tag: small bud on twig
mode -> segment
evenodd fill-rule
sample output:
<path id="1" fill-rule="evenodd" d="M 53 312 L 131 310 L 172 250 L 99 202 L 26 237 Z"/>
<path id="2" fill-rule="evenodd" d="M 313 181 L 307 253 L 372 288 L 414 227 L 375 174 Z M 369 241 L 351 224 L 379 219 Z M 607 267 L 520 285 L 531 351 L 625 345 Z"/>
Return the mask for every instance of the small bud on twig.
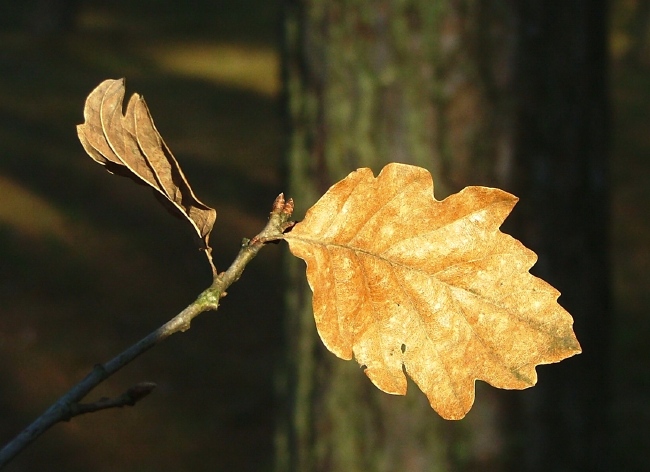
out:
<path id="1" fill-rule="evenodd" d="M 292 198 L 289 198 L 283 206 L 282 211 L 283 214 L 287 215 L 287 217 L 291 216 L 294 210 L 294 202 Z"/>
<path id="2" fill-rule="evenodd" d="M 281 212 L 284 210 L 285 206 L 285 201 L 284 194 L 280 193 L 276 198 L 273 204 L 272 210 L 271 214 L 276 214 Z"/>
<path id="3" fill-rule="evenodd" d="M 130 398 L 134 404 L 151 393 L 157 386 L 157 384 L 150 382 L 141 382 L 128 389 L 127 394 Z"/>

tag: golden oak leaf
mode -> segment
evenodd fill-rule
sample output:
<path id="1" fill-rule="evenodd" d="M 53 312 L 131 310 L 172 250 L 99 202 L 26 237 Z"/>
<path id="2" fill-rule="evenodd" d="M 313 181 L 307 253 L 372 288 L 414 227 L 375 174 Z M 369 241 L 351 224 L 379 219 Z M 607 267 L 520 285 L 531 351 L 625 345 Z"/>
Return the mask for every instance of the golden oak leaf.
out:
<path id="1" fill-rule="evenodd" d="M 128 103 L 124 114 L 122 110 L 125 93 L 124 80 L 109 79 L 98 85 L 88 96 L 84 108 L 85 123 L 77 126 L 79 139 L 85 150 L 93 160 L 105 166 L 109 172 L 129 177 L 136 181 L 150 186 L 163 205 L 173 214 L 183 216 L 190 222 L 205 246 L 208 259 L 214 270 L 209 245 L 209 236 L 216 219 L 216 211 L 203 203 L 197 198 L 174 156 L 164 142 L 155 125 L 144 100 L 139 94 L 133 94 Z"/>
<path id="2" fill-rule="evenodd" d="M 326 347 L 340 358 L 350 359 L 354 356 L 374 385 L 387 393 L 404 395 L 407 391 L 407 373 L 426 395 L 432 407 L 445 419 L 460 419 L 468 412 L 474 401 L 476 379 L 483 380 L 498 388 L 524 389 L 537 383 L 536 365 L 557 362 L 582 351 L 572 329 L 573 319 L 557 302 L 559 291 L 527 272 L 536 261 L 536 255 L 512 237 L 499 231 L 500 226 L 515 205 L 517 198 L 501 190 L 482 187 L 469 187 L 442 201 L 434 200 L 432 176 L 423 168 L 394 163 L 386 166 L 376 179 L 370 169 L 359 169 L 332 187 L 285 236 L 292 253 L 306 261 L 308 282 L 313 291 L 314 316 L 319 334 Z"/>

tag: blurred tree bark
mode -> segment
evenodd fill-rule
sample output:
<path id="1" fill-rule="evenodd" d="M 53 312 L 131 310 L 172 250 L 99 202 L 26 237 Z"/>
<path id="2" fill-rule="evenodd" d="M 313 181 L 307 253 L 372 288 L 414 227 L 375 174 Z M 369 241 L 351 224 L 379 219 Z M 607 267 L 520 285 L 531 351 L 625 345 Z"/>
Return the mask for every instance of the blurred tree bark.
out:
<path id="1" fill-rule="evenodd" d="M 645 66 L 650 65 L 650 2 L 644 1 L 628 4 L 625 6 L 632 10 L 630 24 L 628 27 L 630 31 L 631 43 L 629 49 L 625 55 L 627 61 L 632 64 L 639 63 Z"/>
<path id="2" fill-rule="evenodd" d="M 515 3 L 518 20 L 518 40 L 516 89 L 517 109 L 516 168 L 513 172 L 512 189 L 521 199 L 516 217 L 517 231 L 523 242 L 538 253 L 539 261 L 532 271 L 562 291 L 559 301 L 575 318 L 575 330 L 585 352 L 574 360 L 542 370 L 539 385 L 518 398 L 522 403 L 517 420 L 527 443 L 521 446 L 522 470 L 539 471 L 560 470 L 583 471 L 604 471 L 617 469 L 610 463 L 609 436 L 610 407 L 609 354 L 610 320 L 608 182 L 609 111 L 608 107 L 607 2 L 603 0 L 582 0 L 571 2 L 529 0 Z"/>
<path id="3" fill-rule="evenodd" d="M 494 185 L 514 192 L 528 203 L 507 229 L 541 255 L 537 272 L 566 294 L 560 300 L 576 318 L 577 333 L 585 348 L 596 350 L 604 340 L 607 308 L 605 188 L 606 122 L 604 2 L 579 2 L 445 0 L 434 2 L 426 0 L 396 1 L 286 0 L 284 78 L 288 129 L 287 166 L 289 194 L 295 198 L 297 219 L 335 182 L 357 167 L 370 167 L 377 173 L 387 162 L 398 161 L 424 166 L 432 172 L 438 200 L 467 185 Z M 278 383 L 287 408 L 281 414 L 277 445 L 277 470 L 303 471 L 592 470 L 596 430 L 600 431 L 593 406 L 602 407 L 603 358 L 593 354 L 578 368 L 572 360 L 541 372 L 537 394 L 520 397 L 479 384 L 475 407 L 462 422 L 444 422 L 430 408 L 424 396 L 411 382 L 406 399 L 379 393 L 354 362 L 343 362 L 327 352 L 318 339 L 311 311 L 311 293 L 305 282 L 303 262 L 290 259 L 287 263 L 286 365 Z"/>

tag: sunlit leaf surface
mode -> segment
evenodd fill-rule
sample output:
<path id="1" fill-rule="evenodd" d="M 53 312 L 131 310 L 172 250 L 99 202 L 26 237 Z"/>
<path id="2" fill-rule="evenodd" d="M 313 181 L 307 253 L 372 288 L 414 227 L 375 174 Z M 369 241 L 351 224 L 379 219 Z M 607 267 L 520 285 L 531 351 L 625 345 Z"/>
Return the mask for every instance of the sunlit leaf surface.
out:
<path id="1" fill-rule="evenodd" d="M 434 200 L 432 176 L 424 169 L 402 164 L 388 164 L 376 179 L 370 169 L 359 169 L 332 187 L 285 237 L 292 253 L 306 261 L 308 282 L 313 291 L 313 308 L 318 331 L 327 348 L 342 359 L 355 357 L 373 383 L 386 393 L 406 394 L 407 373 L 427 396 L 433 408 L 446 419 L 463 418 L 473 404 L 477 378 L 503 389 L 522 389 L 536 384 L 536 365 L 557 362 L 581 351 L 572 329 L 573 319 L 557 302 L 559 292 L 542 280 L 528 273 L 537 256 L 515 239 L 499 231 L 499 227 L 515 205 L 517 198 L 501 190 L 482 187 L 469 187 L 442 201 Z"/>

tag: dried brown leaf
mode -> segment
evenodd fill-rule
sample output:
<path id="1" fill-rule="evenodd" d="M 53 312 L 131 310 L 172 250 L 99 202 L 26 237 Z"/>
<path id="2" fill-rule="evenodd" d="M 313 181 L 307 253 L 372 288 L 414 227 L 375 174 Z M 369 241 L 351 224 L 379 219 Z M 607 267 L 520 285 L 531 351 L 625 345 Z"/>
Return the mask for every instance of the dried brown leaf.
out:
<path id="1" fill-rule="evenodd" d="M 134 102 L 133 121 L 135 125 L 135 136 L 140 149 L 153 169 L 157 182 L 169 200 L 175 203 L 189 218 L 202 238 L 207 238 L 214 224 L 216 216 L 213 210 L 199 201 L 192 189 L 180 166 L 165 143 L 155 126 L 145 101 L 141 97 L 134 95 L 129 103 Z M 129 120 L 128 107 L 126 119 Z"/>
<path id="2" fill-rule="evenodd" d="M 370 169 L 359 169 L 332 187 L 285 237 L 292 253 L 306 261 L 308 282 L 313 291 L 313 308 L 318 331 L 327 348 L 342 359 L 355 357 L 373 383 L 382 391 L 405 395 L 407 386 L 406 372 L 427 396 L 433 408 L 446 419 L 460 419 L 469 411 L 475 399 L 475 379 L 483 380 L 498 388 L 521 389 L 535 385 L 537 378 L 535 365 L 558 362 L 581 351 L 572 329 L 573 319 L 557 302 L 559 291 L 527 272 L 536 261 L 536 255 L 515 239 L 499 231 L 499 227 L 515 205 L 517 198 L 501 190 L 482 187 L 469 187 L 442 201 L 434 200 L 431 176 L 425 169 L 402 164 L 388 164 L 376 179 Z"/>
<path id="3" fill-rule="evenodd" d="M 180 214 L 188 220 L 204 243 L 209 260 L 212 265 L 209 244 L 209 236 L 216 219 L 216 211 L 204 204 L 196 197 L 179 165 L 156 128 L 150 113 L 143 98 L 136 93 L 131 97 L 123 114 L 122 110 L 125 91 L 123 79 L 115 80 L 110 79 L 103 82 L 92 91 L 88 97 L 84 109 L 85 122 L 77 127 L 79 139 L 86 151 L 93 160 L 105 166 L 109 172 L 129 177 L 137 181 L 148 185 L 164 198 L 160 199 L 173 214 Z"/>

